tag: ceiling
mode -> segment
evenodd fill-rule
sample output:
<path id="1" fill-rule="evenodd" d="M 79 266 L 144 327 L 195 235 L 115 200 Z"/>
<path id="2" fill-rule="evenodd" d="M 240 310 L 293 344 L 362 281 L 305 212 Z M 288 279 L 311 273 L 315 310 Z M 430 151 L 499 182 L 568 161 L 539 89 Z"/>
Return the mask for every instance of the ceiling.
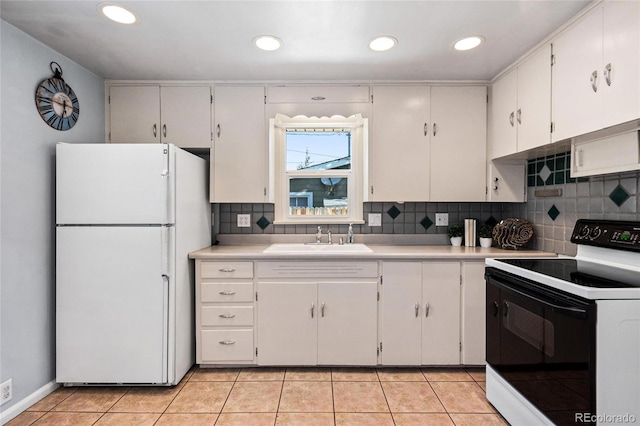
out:
<path id="1" fill-rule="evenodd" d="M 436 1 L 352 1 L 348 0 L 298 1 L 118 1 L 139 16 L 139 23 L 127 26 L 108 21 L 97 10 L 98 1 L 79 0 L 73 1 L 1 1 L 0 5 L 2 19 L 105 79 L 213 80 L 218 81 L 378 81 L 473 80 L 488 81 L 589 4 L 591 0 L 519 1 L 514 0 Z M 477 49 L 465 52 L 454 51 L 451 46 L 458 38 L 478 34 L 486 37 L 486 43 Z M 283 41 L 282 49 L 273 52 L 259 51 L 252 43 L 253 38 L 263 34 L 275 35 Z M 374 52 L 368 48 L 369 41 L 379 35 L 391 35 L 398 39 L 398 45 L 388 52 Z"/>

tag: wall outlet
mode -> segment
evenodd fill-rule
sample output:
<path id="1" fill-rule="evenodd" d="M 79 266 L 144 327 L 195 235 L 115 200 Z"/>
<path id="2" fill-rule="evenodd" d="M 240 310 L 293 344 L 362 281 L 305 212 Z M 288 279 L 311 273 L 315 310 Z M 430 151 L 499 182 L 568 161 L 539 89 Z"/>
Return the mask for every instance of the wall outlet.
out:
<path id="1" fill-rule="evenodd" d="M 435 225 L 438 226 L 448 226 L 448 213 L 436 213 L 435 216 L 436 221 Z"/>
<path id="2" fill-rule="evenodd" d="M 251 215 L 249 214 L 238 214 L 237 217 L 237 227 L 250 227 L 251 225 Z"/>
<path id="3" fill-rule="evenodd" d="M 382 226 L 381 219 L 382 215 L 378 213 L 379 214 L 368 214 L 368 225 L 372 227 L 377 227 Z"/>
<path id="4" fill-rule="evenodd" d="M 0 385 L 0 405 L 4 404 L 12 399 L 12 379 L 9 379 Z"/>

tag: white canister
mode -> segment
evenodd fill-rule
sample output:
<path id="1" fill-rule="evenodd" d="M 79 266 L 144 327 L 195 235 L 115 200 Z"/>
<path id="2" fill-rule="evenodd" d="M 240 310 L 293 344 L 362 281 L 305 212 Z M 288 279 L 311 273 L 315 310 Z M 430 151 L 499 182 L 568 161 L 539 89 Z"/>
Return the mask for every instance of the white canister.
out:
<path id="1" fill-rule="evenodd" d="M 476 247 L 476 219 L 465 219 L 464 224 L 465 225 L 464 244 L 467 247 Z"/>

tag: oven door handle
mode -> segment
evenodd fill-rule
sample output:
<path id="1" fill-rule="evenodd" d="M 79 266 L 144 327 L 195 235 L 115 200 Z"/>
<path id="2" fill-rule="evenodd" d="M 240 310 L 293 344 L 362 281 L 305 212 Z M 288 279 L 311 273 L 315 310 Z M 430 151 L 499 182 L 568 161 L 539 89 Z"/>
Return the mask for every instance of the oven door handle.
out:
<path id="1" fill-rule="evenodd" d="M 578 308 L 579 307 L 563 306 L 557 305 L 546 300 L 539 298 L 527 293 L 517 289 L 505 282 L 497 279 L 494 277 L 490 277 L 491 282 L 506 290 L 517 294 L 523 297 L 534 301 L 558 311 L 566 313 L 570 315 L 578 316 L 582 317 L 587 316 L 588 312 L 586 309 Z M 506 313 L 503 314 L 506 316 Z"/>
<path id="2" fill-rule="evenodd" d="M 561 311 L 574 314 L 587 314 L 587 310 L 575 307 L 569 307 L 557 305 L 531 295 L 513 288 L 509 288 L 509 291 L 511 291 L 529 299 L 533 300 L 546 306 Z"/>

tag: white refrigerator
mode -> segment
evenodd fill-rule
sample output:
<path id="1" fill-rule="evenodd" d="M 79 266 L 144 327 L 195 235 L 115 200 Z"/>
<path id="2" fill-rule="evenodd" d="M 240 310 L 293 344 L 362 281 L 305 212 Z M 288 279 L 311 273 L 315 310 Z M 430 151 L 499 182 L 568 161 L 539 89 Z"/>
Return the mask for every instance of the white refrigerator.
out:
<path id="1" fill-rule="evenodd" d="M 208 195 L 208 169 L 206 161 L 172 145 L 162 144 L 69 144 L 59 143 L 56 150 L 56 381 L 67 384 L 141 384 L 176 385 L 194 363 L 194 272 L 187 253 L 211 245 L 211 216 Z"/>

